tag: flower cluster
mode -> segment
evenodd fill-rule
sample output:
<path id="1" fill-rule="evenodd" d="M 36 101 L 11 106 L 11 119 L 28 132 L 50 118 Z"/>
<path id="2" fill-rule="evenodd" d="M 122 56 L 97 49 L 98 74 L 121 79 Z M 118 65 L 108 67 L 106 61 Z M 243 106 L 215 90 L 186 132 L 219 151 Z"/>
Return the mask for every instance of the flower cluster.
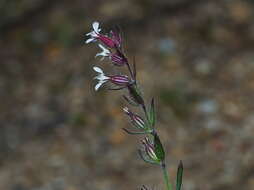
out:
<path id="1" fill-rule="evenodd" d="M 131 131 L 125 128 L 124 129 L 127 133 L 132 134 L 150 134 L 154 135 L 155 133 L 153 126 L 154 126 L 154 101 L 152 100 L 150 109 L 148 112 L 145 104 L 137 85 L 136 76 L 136 71 L 135 62 L 132 68 L 129 64 L 127 59 L 123 52 L 122 45 L 122 39 L 120 33 L 112 30 L 110 31 L 110 35 L 100 34 L 101 30 L 97 21 L 92 24 L 93 30 L 87 34 L 90 38 L 86 40 L 86 43 L 95 42 L 99 42 L 98 46 L 103 50 L 99 53 L 97 53 L 95 57 L 101 56 L 101 60 L 108 58 L 112 61 L 113 65 L 120 66 L 126 66 L 129 72 L 130 76 L 124 75 L 115 75 L 105 74 L 101 68 L 97 67 L 93 67 L 94 71 L 98 73 L 95 78 L 98 82 L 95 87 L 95 90 L 97 90 L 105 83 L 109 82 L 117 86 L 116 90 L 120 89 L 127 88 L 129 98 L 126 96 L 124 96 L 127 101 L 132 105 L 134 104 L 138 106 L 141 105 L 144 111 L 146 120 L 140 116 L 130 111 L 128 107 L 123 108 L 124 113 L 129 117 L 132 124 L 139 131 Z M 142 142 L 145 148 L 144 148 L 146 156 L 142 156 L 147 162 L 148 158 L 151 162 L 160 164 L 163 159 L 159 158 L 156 152 L 155 145 L 146 137 Z"/>
<path id="2" fill-rule="evenodd" d="M 102 51 L 101 52 L 96 54 L 96 58 L 97 56 L 101 56 L 101 60 L 102 60 L 106 57 L 107 57 L 111 60 L 114 65 L 118 66 L 122 66 L 127 64 L 127 59 L 124 55 L 122 51 L 122 40 L 119 32 L 111 30 L 110 32 L 110 36 L 100 34 L 101 29 L 99 28 L 99 24 L 98 22 L 94 22 L 92 26 L 93 26 L 93 30 L 85 35 L 90 36 L 90 38 L 86 40 L 86 43 L 94 42 L 99 41 L 99 47 L 100 47 Z"/>
<path id="3" fill-rule="evenodd" d="M 123 66 L 127 65 L 130 70 L 131 70 L 127 59 L 124 54 L 122 50 L 122 39 L 119 32 L 111 30 L 110 32 L 110 36 L 106 35 L 100 33 L 101 29 L 99 27 L 99 23 L 95 22 L 92 24 L 93 30 L 85 35 L 91 37 L 85 41 L 87 42 L 85 43 L 95 42 L 99 42 L 98 45 L 102 51 L 99 53 L 97 53 L 95 57 L 96 57 L 100 56 L 102 61 L 104 58 L 108 58 L 111 61 L 113 65 L 118 66 Z M 95 89 L 96 90 L 98 90 L 104 83 L 109 82 L 110 82 L 118 87 L 117 89 L 128 88 L 132 88 L 130 87 L 134 82 L 136 80 L 125 75 L 106 75 L 101 68 L 97 67 L 92 68 L 99 74 L 94 78 L 98 80 L 97 86 L 96 84 Z"/>
<path id="4" fill-rule="evenodd" d="M 129 94 L 123 96 L 124 98 L 130 105 L 138 107 L 143 111 L 143 117 L 133 112 L 127 107 L 123 107 L 123 112 L 127 115 L 135 129 L 134 131 L 124 128 L 122 129 L 129 134 L 136 135 L 142 134 L 147 136 L 141 141 L 143 147 L 139 151 L 140 156 L 144 161 L 148 163 L 160 165 L 162 168 L 164 173 L 164 177 L 168 190 L 172 189 L 171 188 L 168 180 L 165 162 L 165 153 L 159 137 L 154 127 L 155 125 L 155 116 L 154 99 L 151 100 L 150 106 L 147 106 L 137 84 L 136 75 L 136 69 L 135 58 L 132 65 L 130 65 L 127 58 L 124 53 L 122 45 L 122 38 L 119 31 L 111 30 L 109 34 L 110 35 L 102 34 L 101 29 L 98 22 L 94 22 L 92 25 L 92 31 L 86 34 L 90 38 L 86 40 L 86 43 L 97 42 L 101 52 L 97 53 L 95 57 L 101 57 L 101 60 L 107 59 L 110 60 L 113 66 L 123 67 L 127 69 L 129 75 L 115 74 L 105 74 L 102 69 L 96 66 L 92 68 L 97 72 L 97 76 L 94 78 L 99 81 L 95 86 L 96 92 L 103 84 L 108 83 L 113 84 L 116 88 L 109 88 L 109 90 L 115 90 L 128 89 L 125 91 Z M 142 186 L 141 190 L 148 190 L 147 186 Z"/>

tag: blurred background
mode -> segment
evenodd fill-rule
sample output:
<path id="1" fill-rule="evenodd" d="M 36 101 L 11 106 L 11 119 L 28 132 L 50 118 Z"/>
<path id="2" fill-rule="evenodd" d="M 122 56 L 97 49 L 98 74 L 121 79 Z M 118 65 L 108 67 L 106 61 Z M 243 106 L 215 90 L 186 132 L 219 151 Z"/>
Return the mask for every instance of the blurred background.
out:
<path id="1" fill-rule="evenodd" d="M 0 7 L 0 139 L 0 190 L 127 190 L 136 189 L 144 184 L 157 190 L 164 189 L 161 170 L 140 160 L 137 153 L 141 137 L 131 136 L 124 133 L 121 128 L 130 126 L 126 117 L 122 112 L 122 108 L 125 104 L 121 96 L 126 92 L 122 91 L 109 92 L 104 90 L 95 93 L 93 77 L 95 73 L 92 69 L 93 65 L 101 66 L 112 73 L 112 68 L 108 62 L 93 58 L 100 49 L 94 44 L 85 44 L 85 33 L 90 32 L 92 22 L 97 20 L 101 23 L 104 33 L 116 25 L 121 26 L 124 36 L 125 50 L 131 61 L 134 55 L 137 63 L 138 77 L 147 102 L 155 96 L 157 115 L 157 127 L 167 153 L 167 161 L 171 178 L 175 179 L 177 165 L 182 159 L 185 167 L 183 190 L 254 190 L 254 106 L 253 102 L 254 84 L 254 27 L 253 16 L 254 4 L 252 0 L 111 0 L 0 0 Z"/>

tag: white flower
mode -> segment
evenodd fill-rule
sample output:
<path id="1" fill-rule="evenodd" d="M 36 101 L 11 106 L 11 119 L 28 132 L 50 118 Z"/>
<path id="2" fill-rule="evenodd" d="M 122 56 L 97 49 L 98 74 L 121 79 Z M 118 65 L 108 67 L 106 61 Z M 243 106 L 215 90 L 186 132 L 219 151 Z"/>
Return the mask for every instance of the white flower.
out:
<path id="1" fill-rule="evenodd" d="M 89 42 L 95 41 L 98 36 L 98 35 L 101 30 L 99 27 L 99 22 L 95 21 L 94 23 L 93 21 L 92 28 L 93 26 L 93 31 L 90 32 L 86 34 L 86 36 L 90 36 L 90 38 L 86 40 L 86 43 L 91 43 Z"/>
<path id="2" fill-rule="evenodd" d="M 106 57 L 110 57 L 109 56 L 111 53 L 109 50 L 100 44 L 99 43 L 99 47 L 103 50 L 101 51 L 103 52 L 97 53 L 95 57 L 100 56 L 102 56 L 101 60 L 102 60 Z"/>
<path id="3" fill-rule="evenodd" d="M 94 78 L 98 80 L 98 82 L 95 87 L 96 92 L 99 88 L 100 88 L 103 83 L 107 82 L 110 78 L 106 76 L 105 75 L 103 71 L 98 67 L 93 67 L 93 69 L 99 74 Z"/>

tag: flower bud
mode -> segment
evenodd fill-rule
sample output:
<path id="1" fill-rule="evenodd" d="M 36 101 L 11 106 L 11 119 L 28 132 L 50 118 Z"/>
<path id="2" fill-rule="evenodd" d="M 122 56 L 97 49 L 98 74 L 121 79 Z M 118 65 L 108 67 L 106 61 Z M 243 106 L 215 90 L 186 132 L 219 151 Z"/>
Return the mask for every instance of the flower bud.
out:
<path id="1" fill-rule="evenodd" d="M 133 125 L 139 129 L 146 129 L 146 125 L 144 121 L 141 117 L 136 114 L 132 113 L 134 112 L 128 111 L 130 110 L 126 107 L 122 109 L 124 110 L 124 112 L 129 116 Z"/>
<path id="2" fill-rule="evenodd" d="M 156 154 L 156 151 L 154 143 L 153 144 L 147 136 L 143 141 L 142 139 L 142 143 L 144 147 L 144 153 L 141 155 L 145 162 L 146 161 L 151 163 L 155 163 L 158 164 L 162 161 L 161 160 Z M 143 155 L 144 154 L 146 155 Z"/>

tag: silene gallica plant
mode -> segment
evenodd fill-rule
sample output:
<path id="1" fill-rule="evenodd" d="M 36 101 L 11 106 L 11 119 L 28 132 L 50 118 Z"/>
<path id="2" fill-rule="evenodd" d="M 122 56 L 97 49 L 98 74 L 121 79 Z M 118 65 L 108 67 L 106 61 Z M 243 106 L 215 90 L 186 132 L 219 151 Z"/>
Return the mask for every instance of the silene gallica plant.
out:
<path id="1" fill-rule="evenodd" d="M 94 78 L 98 81 L 95 87 L 96 91 L 104 85 L 108 85 L 107 90 L 125 90 L 126 94 L 123 97 L 129 106 L 134 106 L 139 107 L 144 114 L 144 118 L 137 114 L 131 111 L 131 109 L 127 106 L 123 108 L 123 110 L 136 130 L 131 130 L 123 128 L 124 131 L 131 135 L 141 135 L 145 136 L 141 143 L 141 147 L 138 151 L 141 159 L 147 163 L 157 165 L 162 169 L 166 190 L 173 190 L 172 182 L 170 182 L 165 160 L 166 155 L 159 136 L 155 127 L 156 121 L 154 99 L 147 105 L 140 90 L 137 79 L 135 58 L 132 65 L 130 63 L 124 52 L 122 44 L 122 36 L 118 29 L 111 30 L 108 35 L 101 33 L 101 29 L 98 22 L 93 22 L 92 27 L 92 31 L 86 34 L 87 38 L 86 43 L 97 42 L 101 52 L 97 53 L 95 57 L 101 57 L 101 60 L 105 59 L 109 59 L 113 66 L 118 68 L 122 67 L 127 69 L 128 75 L 118 74 L 111 74 L 105 73 L 101 68 L 94 66 L 93 69 L 98 75 Z M 181 190 L 183 170 L 183 163 L 180 161 L 177 172 L 175 190 Z M 149 190 L 149 188 L 143 185 L 140 190 Z"/>

